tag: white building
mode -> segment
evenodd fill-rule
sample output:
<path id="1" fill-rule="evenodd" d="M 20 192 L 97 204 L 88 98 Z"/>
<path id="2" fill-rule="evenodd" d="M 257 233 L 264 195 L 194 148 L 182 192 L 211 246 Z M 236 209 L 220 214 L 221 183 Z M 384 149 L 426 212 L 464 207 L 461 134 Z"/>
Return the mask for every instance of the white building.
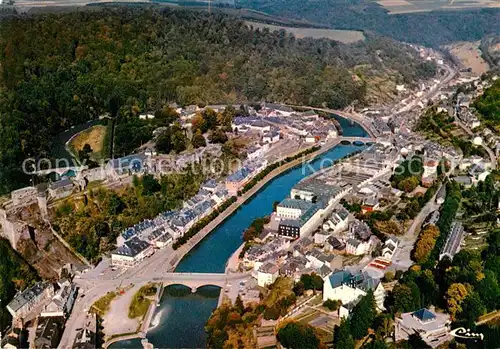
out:
<path id="1" fill-rule="evenodd" d="M 262 140 L 265 143 L 275 143 L 279 141 L 280 139 L 280 133 L 277 131 L 269 131 L 264 134 Z"/>
<path id="2" fill-rule="evenodd" d="M 356 239 L 352 238 L 348 238 L 346 242 L 346 252 L 347 254 L 358 255 L 362 255 L 366 254 L 371 251 L 370 250 L 372 246 L 371 245 L 371 240 L 363 241 Z"/>
<path id="3" fill-rule="evenodd" d="M 395 340 L 398 341 L 406 340 L 413 334 L 418 333 L 424 342 L 433 348 L 435 348 L 451 340 L 450 332 L 451 328 L 451 322 L 448 314 L 438 313 L 434 313 L 424 308 L 414 312 L 404 313 L 395 319 Z"/>
<path id="4" fill-rule="evenodd" d="M 272 263 L 265 263 L 259 267 L 257 273 L 257 277 L 258 285 L 261 287 L 265 287 L 275 282 L 275 281 L 279 275 L 279 267 Z"/>
<path id="5" fill-rule="evenodd" d="M 125 267 L 130 267 L 140 262 L 154 253 L 153 246 L 146 242 L 135 237 L 123 243 L 125 244 L 111 253 L 112 265 L 116 266 Z"/>
<path id="6" fill-rule="evenodd" d="M 13 299 L 6 307 L 10 314 L 15 318 L 21 318 L 25 316 L 30 313 L 33 309 L 41 305 L 45 301 L 49 299 L 53 296 L 54 292 L 54 288 L 52 284 L 48 283 L 44 283 L 40 282 L 31 287 L 26 289 L 23 291 L 16 294 Z"/>
<path id="7" fill-rule="evenodd" d="M 74 284 L 69 281 L 64 281 L 60 286 L 60 288 L 55 294 L 51 301 L 45 308 L 41 313 L 41 317 L 68 317 L 70 314 L 77 296 L 78 291 L 78 287 Z"/>
<path id="8" fill-rule="evenodd" d="M 276 212 L 278 217 L 282 218 L 293 219 L 297 219 L 301 217 L 303 213 L 310 209 L 314 205 L 307 201 L 302 200 L 298 199 L 292 199 L 286 198 L 278 204 Z"/>
<path id="9" fill-rule="evenodd" d="M 375 279 L 364 273 L 353 274 L 347 271 L 339 271 L 331 274 L 324 279 L 323 292 L 323 302 L 329 299 L 334 300 L 339 300 L 342 304 L 340 310 L 340 317 L 347 317 L 349 313 L 349 309 L 352 309 L 354 305 L 358 303 L 360 299 L 366 295 L 369 290 L 373 291 L 378 311 L 385 310 L 383 305 L 386 293 L 385 290 L 379 280 Z"/>
<path id="10" fill-rule="evenodd" d="M 392 236 L 385 241 L 384 246 L 382 250 L 382 256 L 387 259 L 391 260 L 397 248 L 399 243 L 398 239 Z"/>

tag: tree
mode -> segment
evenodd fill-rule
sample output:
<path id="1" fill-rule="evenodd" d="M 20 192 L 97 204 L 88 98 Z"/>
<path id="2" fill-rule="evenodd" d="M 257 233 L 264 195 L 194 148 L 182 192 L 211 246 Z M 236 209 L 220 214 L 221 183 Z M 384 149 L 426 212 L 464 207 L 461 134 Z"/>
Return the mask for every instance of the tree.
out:
<path id="1" fill-rule="evenodd" d="M 323 304 L 323 306 L 327 308 L 331 311 L 337 311 L 342 303 L 338 300 L 327 299 Z"/>
<path id="2" fill-rule="evenodd" d="M 457 316 L 457 321 L 463 324 L 466 328 L 470 328 L 474 326 L 477 319 L 481 316 L 486 312 L 486 308 L 484 305 L 482 300 L 477 292 L 473 292 L 466 296 L 461 305 L 462 310 Z"/>
<path id="3" fill-rule="evenodd" d="M 282 346 L 291 349 L 317 349 L 321 343 L 317 337 L 313 328 L 307 325 L 303 325 L 299 323 L 295 322 L 291 322 L 282 327 L 278 332 L 277 337 Z"/>
<path id="4" fill-rule="evenodd" d="M 385 272 L 383 280 L 385 282 L 390 282 L 394 281 L 395 276 L 394 272 L 388 271 L 389 272 Z"/>
<path id="5" fill-rule="evenodd" d="M 156 148 L 158 152 L 165 154 L 169 154 L 172 150 L 173 149 L 171 137 L 171 132 L 169 128 L 168 130 L 159 135 L 157 139 L 156 140 Z"/>
<path id="6" fill-rule="evenodd" d="M 335 349 L 354 349 L 355 345 L 355 342 L 352 335 L 351 336 L 349 321 L 343 318 L 339 326 L 336 325 L 334 329 L 334 336 L 333 341 Z"/>
<path id="7" fill-rule="evenodd" d="M 450 314 L 451 320 L 455 320 L 458 313 L 462 312 L 462 303 L 469 294 L 469 286 L 459 283 L 451 284 L 446 293 L 447 307 Z"/>
<path id="8" fill-rule="evenodd" d="M 366 336 L 368 330 L 372 325 L 376 315 L 376 304 L 372 289 L 366 294 L 354 308 L 352 313 L 352 317 L 350 321 L 351 333 L 355 339 L 360 339 Z"/>
<path id="9" fill-rule="evenodd" d="M 370 342 L 362 347 L 364 349 L 387 349 L 389 348 L 385 341 L 375 339 Z"/>
<path id="10" fill-rule="evenodd" d="M 159 183 L 154 177 L 154 176 L 150 174 L 147 174 L 142 177 L 142 182 L 143 194 L 148 195 L 150 195 L 154 193 L 160 191 L 161 187 Z"/>
<path id="11" fill-rule="evenodd" d="M 219 125 L 224 126 L 231 126 L 233 119 L 236 114 L 236 110 L 235 109 L 232 105 L 227 105 L 223 112 L 218 115 L 218 121 Z"/>
<path id="12" fill-rule="evenodd" d="M 386 314 L 380 313 L 382 314 L 377 315 L 374 321 L 373 327 L 374 327 L 376 338 L 383 340 L 388 337 L 393 333 L 394 326 L 394 322 L 392 317 L 390 314 Z"/>
<path id="13" fill-rule="evenodd" d="M 216 129 L 218 130 L 215 130 L 210 134 L 208 138 L 211 143 L 222 143 L 220 144 L 227 142 L 228 138 L 226 134 L 222 130 Z"/>
<path id="14" fill-rule="evenodd" d="M 197 130 L 192 139 L 191 142 L 194 148 L 198 148 L 206 146 L 206 141 L 204 137 L 201 133 L 200 130 Z"/>
<path id="15" fill-rule="evenodd" d="M 241 315 L 244 313 L 245 308 L 242 300 L 239 294 L 238 295 L 235 301 L 234 307 L 237 312 Z"/>
<path id="16" fill-rule="evenodd" d="M 413 282 L 408 285 L 399 283 L 395 285 L 394 289 L 392 294 L 394 299 L 394 312 L 409 312 L 414 310 L 420 308 L 420 302 L 418 288 Z M 416 298 L 418 293 L 418 300 Z"/>
<path id="17" fill-rule="evenodd" d="M 479 283 L 477 287 L 477 291 L 482 301 L 488 310 L 490 311 L 494 310 L 498 308 L 500 304 L 500 287 L 498 283 L 496 274 L 490 270 L 485 270 L 485 276 Z"/>
<path id="18" fill-rule="evenodd" d="M 312 274 L 302 274 L 300 280 L 303 284 L 305 289 L 308 290 L 321 290 L 323 287 L 323 280 L 320 276 L 315 273 L 310 273 Z"/>
<path id="19" fill-rule="evenodd" d="M 419 334 L 415 333 L 409 336 L 407 343 L 410 348 L 415 349 L 430 349 L 431 347 L 424 341 L 423 340 Z"/>
<path id="20" fill-rule="evenodd" d="M 281 312 L 278 308 L 273 306 L 274 307 L 269 307 L 264 311 L 264 315 L 263 315 L 266 320 L 276 320 L 280 317 L 281 313 Z"/>
<path id="21" fill-rule="evenodd" d="M 305 288 L 304 283 L 301 281 L 299 281 L 294 284 L 293 291 L 296 296 L 300 296 L 304 294 Z"/>

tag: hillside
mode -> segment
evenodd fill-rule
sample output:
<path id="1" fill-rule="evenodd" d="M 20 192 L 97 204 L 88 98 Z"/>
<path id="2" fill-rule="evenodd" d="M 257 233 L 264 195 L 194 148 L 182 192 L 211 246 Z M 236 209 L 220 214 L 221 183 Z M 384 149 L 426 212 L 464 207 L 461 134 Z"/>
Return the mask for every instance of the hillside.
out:
<path id="1" fill-rule="evenodd" d="M 11 317 L 5 306 L 10 302 L 17 291 L 26 288 L 39 278 L 36 272 L 17 252 L 13 250 L 8 240 L 0 237 L 0 298 L 1 302 L 0 311 L 0 329 L 3 330 L 6 326 L 10 325 Z"/>
<path id="2" fill-rule="evenodd" d="M 161 109 L 165 103 L 174 101 L 183 105 L 205 103 L 259 102 L 263 100 L 341 108 L 355 101 L 365 102 L 371 81 L 390 78 L 395 83 L 411 83 L 435 73 L 435 66 L 421 61 L 413 49 L 391 40 L 368 34 L 365 40 L 348 45 L 326 39 L 297 39 L 284 31 L 252 30 L 241 20 L 219 13 L 210 15 L 199 10 L 124 8 L 104 8 L 99 11 L 76 11 L 68 13 L 12 16 L 0 23 L 0 115 L 0 192 L 5 192 L 29 182 L 19 168 L 26 157 L 49 157 L 57 133 L 108 112 L 113 116 L 131 117 L 142 111 L 154 112 Z"/>
<path id="3" fill-rule="evenodd" d="M 342 29 L 372 31 L 402 41 L 421 44 L 429 46 L 437 46 L 457 41 L 477 41 L 489 34 L 498 34 L 500 30 L 500 8 L 474 9 L 457 11 L 449 10 L 440 10 L 429 12 L 390 14 L 388 10 L 373 0 L 320 0 L 316 1 L 286 0 L 237 0 L 237 6 L 247 7 L 276 16 L 305 20 L 330 26 L 335 29 Z M 408 2 L 400 2 L 404 4 Z"/>

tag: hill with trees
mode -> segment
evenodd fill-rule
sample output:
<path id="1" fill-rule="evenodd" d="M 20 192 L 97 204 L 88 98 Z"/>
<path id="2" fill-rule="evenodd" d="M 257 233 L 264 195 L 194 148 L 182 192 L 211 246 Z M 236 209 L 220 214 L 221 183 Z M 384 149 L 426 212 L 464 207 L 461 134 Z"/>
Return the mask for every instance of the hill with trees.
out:
<path id="1" fill-rule="evenodd" d="M 435 66 L 421 60 L 412 48 L 389 39 L 367 34 L 365 41 L 347 45 L 326 39 L 298 39 L 284 31 L 255 30 L 236 18 L 220 13 L 210 14 L 200 11 L 167 8 L 157 9 L 141 6 L 76 10 L 68 13 L 4 16 L 0 26 L 0 192 L 4 193 L 29 183 L 29 178 L 20 169 L 25 158 L 50 158 L 58 133 L 105 114 L 122 120 L 117 124 L 115 139 L 129 139 L 131 144 L 140 144 L 151 131 L 150 125 L 133 119 L 140 113 L 155 113 L 162 110 L 165 104 L 176 102 L 182 105 L 197 104 L 271 101 L 341 108 L 354 102 L 362 103 L 366 100 L 370 82 L 378 78 L 391 79 L 396 83 L 411 83 L 434 74 Z M 126 154 L 130 149 L 126 146 L 116 148 L 117 154 Z"/>
<path id="2" fill-rule="evenodd" d="M 13 298 L 17 291 L 25 289 L 27 287 L 32 285 L 39 277 L 36 272 L 11 246 L 8 240 L 0 237 L 0 323 L 0 330 L 2 330 L 10 324 L 11 316 L 9 312 L 7 311 L 6 306 Z"/>
<path id="3" fill-rule="evenodd" d="M 237 5 L 243 7 L 248 7 L 272 15 L 287 18 L 304 20 L 338 29 L 372 31 L 402 41 L 432 46 L 437 46 L 456 41 L 472 41 L 481 40 L 485 35 L 500 33 L 500 22 L 497 18 L 500 14 L 500 9 L 489 8 L 473 10 L 449 11 L 443 10 L 419 13 L 390 14 L 386 8 L 371 0 L 319 0 L 314 2 L 297 0 L 238 0 Z"/>

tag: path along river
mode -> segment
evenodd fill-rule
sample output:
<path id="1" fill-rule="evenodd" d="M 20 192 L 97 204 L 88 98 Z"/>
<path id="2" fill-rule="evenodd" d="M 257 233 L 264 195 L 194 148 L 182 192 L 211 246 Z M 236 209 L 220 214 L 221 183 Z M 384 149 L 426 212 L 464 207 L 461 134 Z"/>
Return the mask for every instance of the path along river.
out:
<path id="1" fill-rule="evenodd" d="M 242 243 L 242 234 L 255 218 L 262 217 L 271 213 L 273 201 L 280 201 L 289 195 L 290 190 L 298 182 L 323 166 L 331 165 L 331 161 L 339 159 L 360 149 L 360 147 L 352 145 L 338 145 L 307 164 L 292 169 L 278 176 L 271 181 L 211 233 L 185 256 L 176 269 L 179 272 L 224 272 L 227 260 Z M 171 286 L 166 289 L 151 325 L 155 326 L 147 334 L 148 341 L 153 344 L 155 348 L 206 348 L 206 338 L 204 327 L 206 322 L 217 305 L 220 289 L 208 286 L 200 288 L 194 295 L 190 289 L 182 286 Z M 365 130 L 360 126 L 340 117 L 336 117 L 342 127 L 344 136 L 367 136 Z M 139 339 L 128 341 L 122 341 L 114 344 L 109 348 L 138 348 L 142 347 Z"/>

